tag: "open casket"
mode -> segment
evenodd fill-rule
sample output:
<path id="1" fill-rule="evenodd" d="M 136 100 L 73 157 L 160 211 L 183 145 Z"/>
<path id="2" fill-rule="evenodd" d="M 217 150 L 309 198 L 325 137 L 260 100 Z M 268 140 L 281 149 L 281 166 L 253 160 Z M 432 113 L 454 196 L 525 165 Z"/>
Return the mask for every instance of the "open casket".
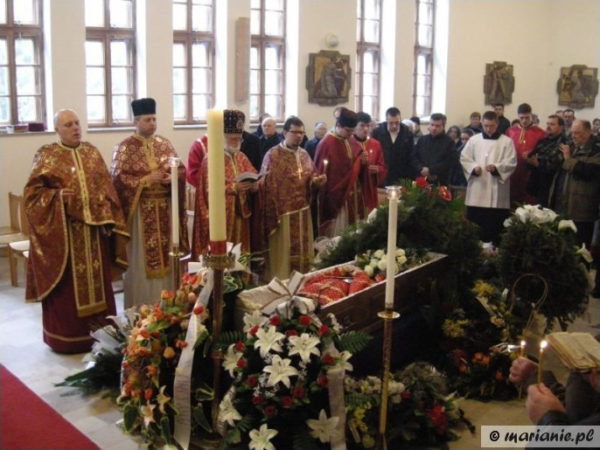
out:
<path id="1" fill-rule="evenodd" d="M 371 332 L 381 327 L 381 321 L 376 314 L 384 309 L 385 293 L 385 279 L 338 300 L 323 305 L 317 312 L 324 319 L 328 314 L 333 313 L 340 324 L 349 329 Z M 428 302 L 432 284 L 445 270 L 448 259 L 446 255 L 435 253 L 428 253 L 426 261 L 397 274 L 395 280 L 394 309 L 401 313 L 421 304 Z M 236 329 L 241 329 L 243 325 L 243 315 L 254 310 L 263 310 L 268 313 L 272 312 L 277 304 L 289 298 L 289 294 L 284 294 L 280 291 L 272 289 L 272 284 L 243 291 L 238 295 L 234 320 Z M 295 295 L 301 295 L 303 285 L 308 280 L 325 272 L 330 272 L 337 267 L 347 269 L 353 263 L 345 263 L 340 265 L 305 274 Z M 280 284 L 288 284 L 287 280 Z"/>

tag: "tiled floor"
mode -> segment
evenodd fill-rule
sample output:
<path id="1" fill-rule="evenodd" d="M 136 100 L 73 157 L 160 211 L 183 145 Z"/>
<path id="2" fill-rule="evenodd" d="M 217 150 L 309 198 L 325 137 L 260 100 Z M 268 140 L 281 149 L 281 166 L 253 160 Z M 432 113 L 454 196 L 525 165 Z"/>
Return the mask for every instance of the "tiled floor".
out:
<path id="1" fill-rule="evenodd" d="M 62 355 L 54 353 L 42 342 L 41 319 L 41 303 L 28 304 L 24 302 L 24 277 L 22 263 L 19 267 L 21 284 L 16 288 L 11 287 L 9 278 L 7 257 L 0 257 L 0 362 L 19 378 L 37 394 L 103 449 L 123 450 L 141 448 L 139 442 L 123 433 L 116 423 L 121 417 L 120 412 L 111 401 L 98 396 L 83 398 L 79 394 L 67 395 L 70 391 L 65 388 L 58 388 L 53 385 L 61 381 L 68 375 L 81 370 L 84 366 L 82 359 L 83 355 Z M 450 448 L 476 448 L 480 446 L 479 425 L 506 425 L 529 424 L 524 408 L 524 400 L 516 400 L 509 402 L 495 402 L 483 403 L 471 400 L 462 400 L 461 405 L 467 416 L 477 427 L 478 433 L 474 435 L 465 430 L 458 441 L 451 443 Z M 600 300 L 591 298 L 589 311 L 572 325 L 571 330 L 589 331 L 594 335 L 600 334 Z M 548 368 L 560 369 L 560 363 L 550 354 L 547 363 Z M 122 311 L 123 303 L 122 294 L 117 294 L 117 308 Z"/>

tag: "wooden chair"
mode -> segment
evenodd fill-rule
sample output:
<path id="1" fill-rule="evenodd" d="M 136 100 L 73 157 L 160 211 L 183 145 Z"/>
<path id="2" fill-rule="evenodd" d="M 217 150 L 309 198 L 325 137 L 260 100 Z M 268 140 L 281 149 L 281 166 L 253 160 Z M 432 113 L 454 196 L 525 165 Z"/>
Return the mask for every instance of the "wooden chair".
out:
<path id="1" fill-rule="evenodd" d="M 15 242 L 25 240 L 29 237 L 22 232 L 21 221 L 21 210 L 22 196 L 11 193 L 9 195 L 9 204 L 11 225 L 10 226 L 13 232 L 6 234 L 0 234 L 0 250 L 4 256 L 5 256 L 11 242 Z"/>
<path id="2" fill-rule="evenodd" d="M 30 242 L 28 238 L 29 234 L 29 225 L 21 202 L 19 209 L 19 221 L 21 232 L 23 239 L 10 242 L 8 245 L 8 253 L 10 270 L 11 282 L 11 286 L 18 286 L 18 259 L 23 257 L 25 273 L 27 266 L 27 259 L 29 254 Z"/>

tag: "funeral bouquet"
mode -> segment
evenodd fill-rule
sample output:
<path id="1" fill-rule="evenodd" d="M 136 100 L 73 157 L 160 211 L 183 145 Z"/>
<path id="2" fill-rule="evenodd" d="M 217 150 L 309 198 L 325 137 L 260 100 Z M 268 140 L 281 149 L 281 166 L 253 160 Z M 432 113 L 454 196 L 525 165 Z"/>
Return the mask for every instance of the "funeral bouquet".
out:
<path id="1" fill-rule="evenodd" d="M 230 333 L 223 345 L 225 351 L 223 367 L 233 379 L 231 387 L 220 404 L 220 421 L 229 426 L 223 439 L 226 446 L 242 445 L 253 449 L 295 448 L 300 449 L 320 448 L 343 438 L 345 416 L 342 383 L 345 372 L 352 370 L 350 360 L 352 353 L 364 347 L 370 338 L 367 334 L 359 332 L 342 332 L 333 315 L 329 315 L 329 323 L 324 323 L 315 315 L 312 300 L 295 298 L 284 303 L 269 317 L 257 311 L 244 316 L 244 332 Z"/>
<path id="2" fill-rule="evenodd" d="M 388 387 L 388 417 L 387 434 L 388 446 L 393 449 L 402 446 L 412 447 L 426 445 L 437 445 L 450 440 L 454 440 L 459 437 L 452 431 L 452 427 L 459 424 L 462 419 L 462 412 L 458 409 L 454 395 L 448 392 L 445 377 L 429 364 L 421 362 L 411 364 L 402 370 L 391 375 Z M 369 376 L 362 379 L 346 378 L 345 383 L 348 430 L 348 443 L 350 448 L 374 448 L 378 431 L 379 409 L 381 398 L 381 380 L 377 377 Z"/>
<path id="3" fill-rule="evenodd" d="M 385 279 L 388 259 L 387 254 L 382 250 L 380 249 L 375 251 L 369 250 L 356 257 L 356 262 L 357 266 L 363 269 L 369 277 L 373 278 L 377 281 L 381 281 Z M 401 248 L 396 249 L 394 273 L 396 274 L 408 268 L 409 264 L 409 260 L 407 256 L 407 252 Z"/>
<path id="4" fill-rule="evenodd" d="M 547 329 L 551 329 L 556 318 L 563 329 L 585 310 L 588 300 L 588 282 L 586 264 L 591 262 L 591 256 L 584 247 L 580 248 L 576 242 L 576 225 L 570 220 L 564 220 L 553 211 L 538 205 L 526 205 L 517 209 L 513 215 L 504 222 L 505 229 L 499 249 L 498 270 L 503 283 L 508 289 L 513 288 L 517 308 L 533 310 L 544 315 L 547 323 Z"/>

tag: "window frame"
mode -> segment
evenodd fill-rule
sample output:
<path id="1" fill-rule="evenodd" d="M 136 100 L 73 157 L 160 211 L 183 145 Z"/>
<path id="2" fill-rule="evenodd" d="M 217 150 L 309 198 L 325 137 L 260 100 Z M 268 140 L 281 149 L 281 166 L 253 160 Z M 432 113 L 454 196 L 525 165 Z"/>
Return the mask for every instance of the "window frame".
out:
<path id="1" fill-rule="evenodd" d="M 115 41 L 130 41 L 130 60 L 132 88 L 131 95 L 133 101 L 136 97 L 137 89 L 137 53 L 136 34 L 137 30 L 136 5 L 136 0 L 131 0 L 132 16 L 132 23 L 131 28 L 124 28 L 112 27 L 110 24 L 110 0 L 102 0 L 104 5 L 104 25 L 100 27 L 94 26 L 85 26 L 86 34 L 85 42 L 102 42 L 104 52 L 104 100 L 105 116 L 102 122 L 90 120 L 88 111 L 88 128 L 112 128 L 131 127 L 133 124 L 133 115 L 130 121 L 119 121 L 114 119 L 112 102 L 113 98 L 112 87 L 112 74 L 111 43 Z M 86 105 L 89 94 L 86 86 Z M 86 78 L 88 66 L 86 62 Z"/>
<path id="2" fill-rule="evenodd" d="M 424 108 L 420 115 L 422 117 L 430 115 L 432 111 L 433 79 L 433 66 L 435 35 L 436 6 L 436 0 L 415 0 L 416 6 L 415 31 L 414 65 L 413 78 L 413 115 L 419 115 L 419 111 L 417 111 L 417 103 L 420 96 L 424 99 Z M 426 3 L 430 3 L 432 7 L 432 11 L 431 24 L 424 24 L 431 27 L 431 46 L 421 45 L 419 41 L 419 32 L 421 24 L 420 11 L 420 6 L 421 2 Z M 429 88 L 424 95 L 418 95 L 417 90 L 418 80 L 419 76 L 424 76 L 428 83 Z M 418 61 L 421 56 L 425 58 L 426 64 L 426 70 L 424 74 L 418 73 Z"/>
<path id="3" fill-rule="evenodd" d="M 6 24 L 0 24 L 0 39 L 6 39 L 8 63 L 8 95 L 2 97 L 8 97 L 10 122 L 0 122 L 0 125 L 16 125 L 22 123 L 19 119 L 18 101 L 20 97 L 35 97 L 39 99 L 39 107 L 34 122 L 46 123 L 46 109 L 44 63 L 43 9 L 43 0 L 35 0 L 35 6 L 36 24 L 18 24 L 14 22 L 14 0 L 6 0 Z M 15 40 L 21 38 L 32 38 L 34 45 L 34 58 L 37 62 L 28 67 L 37 67 L 36 94 L 19 95 L 17 91 L 17 72 Z"/>
<path id="4" fill-rule="evenodd" d="M 173 45 L 178 44 L 182 44 L 185 46 L 186 62 L 185 70 L 186 74 L 186 108 L 185 119 L 174 119 L 174 125 L 190 125 L 207 124 L 206 119 L 194 119 L 193 102 L 193 71 L 195 66 L 192 65 L 192 49 L 194 44 L 201 43 L 209 43 L 209 60 L 207 68 L 210 72 L 209 80 L 210 86 L 207 94 L 210 98 L 209 105 L 214 105 L 215 99 L 215 69 L 216 51 L 215 47 L 216 1 L 212 0 L 211 32 L 199 31 L 193 31 L 192 26 L 193 21 L 192 14 L 192 0 L 186 0 L 186 30 L 177 30 L 173 29 Z M 176 94 L 173 91 L 173 101 Z M 172 7 L 175 4 L 171 2 Z"/>
<path id="5" fill-rule="evenodd" d="M 258 116 L 254 116 L 250 115 L 250 120 L 252 124 L 258 124 L 259 117 L 265 113 L 273 114 L 265 109 L 266 99 L 265 84 L 265 78 L 266 71 L 264 63 L 267 47 L 278 47 L 280 50 L 280 63 L 281 91 L 277 94 L 280 98 L 280 106 L 281 116 L 272 116 L 276 121 L 281 122 L 285 119 L 286 112 L 285 108 L 286 60 L 287 22 L 286 18 L 287 8 L 287 0 L 282 0 L 283 8 L 281 12 L 283 16 L 283 27 L 282 36 L 266 35 L 265 30 L 266 0 L 258 0 L 260 3 L 260 19 L 259 34 L 251 34 L 251 48 L 258 48 L 258 69 L 254 69 L 250 66 L 250 74 L 253 70 L 257 70 L 259 75 L 259 89 L 258 93 L 249 92 L 251 105 L 253 95 L 258 97 Z M 251 11 L 257 9 L 251 8 Z"/>
<path id="6" fill-rule="evenodd" d="M 357 111 L 364 111 L 364 104 L 365 96 L 363 88 L 364 78 L 364 55 L 369 52 L 374 54 L 377 80 L 375 92 L 373 96 L 373 110 L 371 114 L 374 120 L 378 119 L 377 115 L 379 111 L 380 103 L 381 85 L 380 81 L 381 73 L 381 53 L 382 31 L 383 5 L 381 0 L 377 0 L 379 3 L 379 16 L 377 19 L 379 23 L 379 28 L 378 43 L 368 42 L 365 41 L 365 13 L 365 0 L 358 0 L 360 7 L 360 15 L 356 18 L 359 22 L 359 35 L 357 38 L 357 63 L 355 89 L 355 107 Z"/>

